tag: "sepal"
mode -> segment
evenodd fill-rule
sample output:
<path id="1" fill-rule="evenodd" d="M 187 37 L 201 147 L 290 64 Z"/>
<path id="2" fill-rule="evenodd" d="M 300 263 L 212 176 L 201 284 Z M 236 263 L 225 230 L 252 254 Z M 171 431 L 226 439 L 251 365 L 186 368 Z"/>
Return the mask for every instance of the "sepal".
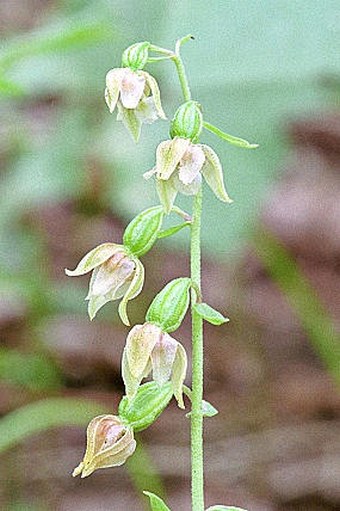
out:
<path id="1" fill-rule="evenodd" d="M 168 333 L 175 331 L 181 325 L 188 308 L 190 299 L 189 292 L 191 285 L 191 278 L 177 278 L 168 283 L 156 296 L 152 302 L 146 314 L 146 321 L 154 324 L 160 327 L 164 331 Z"/>
<path id="2" fill-rule="evenodd" d="M 129 400 L 127 396 L 123 397 L 119 405 L 118 412 L 122 420 L 136 432 L 141 431 L 149 427 L 161 414 L 170 402 L 173 394 L 173 390 L 171 382 L 168 382 L 160 387 L 156 382 L 152 381 L 144 384 L 140 386 L 135 397 Z"/>

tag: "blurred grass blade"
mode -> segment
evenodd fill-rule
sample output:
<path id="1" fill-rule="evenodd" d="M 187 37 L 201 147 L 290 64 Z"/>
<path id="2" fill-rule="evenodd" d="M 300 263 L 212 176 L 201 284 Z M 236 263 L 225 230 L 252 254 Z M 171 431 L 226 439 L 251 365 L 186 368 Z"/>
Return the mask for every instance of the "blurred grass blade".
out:
<path id="1" fill-rule="evenodd" d="M 143 445 L 140 439 L 140 435 L 137 438 L 137 447 L 134 454 L 126 463 L 126 467 L 133 484 L 139 495 L 143 492 L 145 488 L 161 496 L 162 500 L 166 498 L 166 492 L 161 478 L 157 472 L 154 466 L 153 460 L 151 459 L 147 450 Z M 146 505 L 144 505 L 146 509 L 150 508 Z"/>
<path id="2" fill-rule="evenodd" d="M 286 297 L 299 319 L 315 349 L 331 375 L 340 385 L 340 335 L 336 331 L 331 319 L 326 310 L 318 298 L 313 288 L 301 271 L 293 258 L 280 242 L 270 233 L 263 230 L 258 230 L 254 238 L 255 248 L 259 257 L 274 281 Z"/>
<path id="3" fill-rule="evenodd" d="M 42 353 L 21 353 L 15 350 L 0 348 L 0 381 L 3 380 L 15 385 L 23 386 L 31 390 L 54 390 L 60 388 L 62 382 L 60 373 L 55 363 Z"/>
<path id="4" fill-rule="evenodd" d="M 0 96 L 15 97 L 22 96 L 24 93 L 23 89 L 16 83 L 6 78 L 2 77 L 0 77 Z"/>
<path id="5" fill-rule="evenodd" d="M 65 25 L 57 27 L 45 27 L 46 32 L 42 33 L 37 32 L 25 38 L 17 39 L 1 52 L 0 57 L 0 68 L 7 69 L 11 67 L 19 61 L 24 58 L 30 57 L 56 51 L 63 51 L 75 49 L 106 40 L 112 36 L 112 29 L 105 23 L 80 24 L 74 24 L 70 26 Z"/>
<path id="6" fill-rule="evenodd" d="M 87 426 L 88 422 L 95 416 L 105 412 L 103 406 L 95 402 L 83 399 L 59 398 L 51 398 L 29 404 L 10 413 L 0 419 L 0 452 L 6 451 L 18 443 L 30 436 L 52 428 L 66 426 Z"/>
<path id="7" fill-rule="evenodd" d="M 250 143 L 247 141 L 241 138 L 230 135 L 224 132 L 218 128 L 211 124 L 207 122 L 203 123 L 204 128 L 231 144 L 241 148 L 252 149 L 259 147 L 259 145 Z"/>

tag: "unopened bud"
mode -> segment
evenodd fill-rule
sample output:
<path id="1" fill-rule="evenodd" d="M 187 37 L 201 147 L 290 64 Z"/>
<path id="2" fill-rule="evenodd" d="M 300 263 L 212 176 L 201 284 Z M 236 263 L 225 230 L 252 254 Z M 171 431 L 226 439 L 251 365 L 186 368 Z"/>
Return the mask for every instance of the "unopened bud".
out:
<path id="1" fill-rule="evenodd" d="M 191 280 L 188 278 L 179 278 L 171 281 L 156 295 L 149 308 L 146 315 L 146 321 L 157 325 L 165 332 L 172 332 L 179 328 L 188 309 L 190 299 L 189 292 L 191 285 Z"/>
<path id="2" fill-rule="evenodd" d="M 148 59 L 148 51 L 150 46 L 150 42 L 140 42 L 134 44 L 129 47 L 123 52 L 122 59 L 122 66 L 131 68 L 132 70 L 136 70 L 143 69 Z"/>
<path id="3" fill-rule="evenodd" d="M 180 106 L 176 112 L 173 119 L 171 123 L 170 132 L 171 138 L 178 137 L 182 138 L 189 139 L 193 142 L 197 142 L 203 127 L 203 119 L 199 104 L 195 101 L 190 100 Z"/>
<path id="4" fill-rule="evenodd" d="M 156 240 L 162 224 L 164 213 L 162 206 L 158 206 L 147 209 L 138 215 L 129 223 L 124 232 L 123 241 L 125 247 L 135 256 L 139 257 L 149 251 Z"/>

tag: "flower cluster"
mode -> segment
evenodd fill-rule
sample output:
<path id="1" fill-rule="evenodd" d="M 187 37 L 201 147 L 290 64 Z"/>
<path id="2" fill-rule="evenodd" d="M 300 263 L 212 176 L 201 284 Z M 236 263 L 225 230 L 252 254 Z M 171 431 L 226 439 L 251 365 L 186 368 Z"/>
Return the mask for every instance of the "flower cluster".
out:
<path id="1" fill-rule="evenodd" d="M 124 231 L 122 243 L 105 242 L 93 249 L 84 256 L 74 270 L 65 270 L 68 276 L 80 276 L 92 272 L 87 296 L 89 317 L 91 321 L 107 302 L 120 300 L 118 311 L 122 322 L 128 326 L 127 303 L 141 293 L 144 282 L 144 267 L 140 258 L 150 250 L 158 238 L 172 235 L 183 227 L 194 225 L 189 216 L 174 205 L 178 193 L 193 195 L 199 194 L 204 180 L 218 199 L 227 203 L 232 203 L 224 184 L 222 165 L 215 151 L 209 146 L 200 142 L 203 127 L 237 146 L 251 148 L 256 146 L 236 137 L 224 133 L 209 123 L 204 122 L 200 104 L 190 99 L 178 107 L 171 122 L 169 133 L 170 139 L 162 141 L 157 147 L 155 166 L 143 175 L 147 179 L 154 176 L 161 205 L 152 207 L 138 214 L 130 223 Z M 179 328 L 187 312 L 191 300 L 193 313 L 199 321 L 205 320 L 217 326 L 229 320 L 202 300 L 199 280 L 183 277 L 170 281 L 154 298 L 146 314 L 144 323 L 133 326 L 128 334 L 122 356 L 122 375 L 125 387 L 125 395 L 118 406 L 118 415 L 102 415 L 93 419 L 88 426 L 86 451 L 83 459 L 73 472 L 74 476 L 86 477 L 98 469 L 122 465 L 134 452 L 136 448 L 134 433 L 150 426 L 163 411 L 174 395 L 180 408 L 184 408 L 183 392 L 190 398 L 195 393 L 184 385 L 188 363 L 185 347 L 169 334 Z M 140 136 L 142 124 L 147 124 L 166 117 L 162 107 L 159 87 L 154 77 L 144 70 L 146 63 L 167 59 L 175 60 L 178 71 L 182 64 L 179 58 L 179 48 L 182 42 L 189 40 L 189 36 L 177 42 L 175 52 L 154 46 L 147 42 L 135 43 L 123 52 L 121 67 L 109 70 L 106 76 L 105 100 L 110 112 L 118 111 L 117 119 L 122 121 L 137 143 Z M 186 222 L 162 232 L 163 216 L 173 211 L 179 212 Z M 203 416 L 211 416 L 218 412 L 209 403 L 202 401 L 201 415 L 196 395 L 196 410 L 195 419 L 201 420 Z M 157 496 L 147 493 L 156 509 L 168 509 Z M 161 53 L 161 57 L 150 57 L 150 51 Z M 187 86 L 185 96 L 190 98 L 190 92 Z M 151 381 L 142 384 L 144 379 L 150 377 Z"/>

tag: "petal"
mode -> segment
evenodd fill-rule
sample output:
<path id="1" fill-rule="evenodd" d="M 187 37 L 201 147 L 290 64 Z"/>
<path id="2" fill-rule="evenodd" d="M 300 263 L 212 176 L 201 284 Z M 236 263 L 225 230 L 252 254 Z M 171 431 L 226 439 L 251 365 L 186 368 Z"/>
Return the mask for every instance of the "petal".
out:
<path id="1" fill-rule="evenodd" d="M 162 335 L 162 332 L 160 328 L 150 323 L 145 323 L 142 325 L 137 325 L 129 332 L 126 342 L 125 350 L 129 370 L 135 378 L 143 378 L 143 376 L 152 352 L 156 344 Z"/>
<path id="2" fill-rule="evenodd" d="M 233 202 L 231 198 L 228 195 L 225 188 L 223 180 L 223 170 L 219 159 L 217 155 L 209 146 L 202 144 L 200 145 L 204 152 L 206 159 L 201 171 L 207 183 L 217 198 L 224 202 L 231 203 Z"/>
<path id="3" fill-rule="evenodd" d="M 183 384 L 185 379 L 187 368 L 187 357 L 186 352 L 183 346 L 178 342 L 177 349 L 175 359 L 173 366 L 172 375 L 171 379 L 173 384 L 174 395 L 177 401 L 180 408 L 184 409 L 183 395 Z"/>
<path id="4" fill-rule="evenodd" d="M 170 181 L 166 181 L 158 179 L 156 181 L 156 187 L 159 198 L 162 205 L 166 214 L 169 214 L 171 211 L 177 195 L 177 191 L 173 184 L 173 179 Z"/>
<path id="5" fill-rule="evenodd" d="M 136 111 L 136 115 L 140 120 L 143 123 L 147 124 L 151 124 L 155 121 L 157 120 L 158 116 L 154 101 L 152 97 L 147 97 L 140 101 L 135 111 Z"/>
<path id="6" fill-rule="evenodd" d="M 129 400 L 133 399 L 136 395 L 139 387 L 144 377 L 149 376 L 145 369 L 144 373 L 137 377 L 133 375 L 129 367 L 129 363 L 128 362 L 126 349 L 124 348 L 122 358 L 122 365 L 121 372 L 124 383 L 125 389 L 125 393 Z"/>
<path id="7" fill-rule="evenodd" d="M 81 260 L 75 270 L 71 270 L 65 269 L 65 273 L 69 276 L 75 276 L 84 275 L 103 263 L 112 256 L 119 251 L 122 250 L 122 246 L 114 243 L 105 243 L 96 247 L 85 255 Z"/>
<path id="8" fill-rule="evenodd" d="M 153 380 L 157 382 L 160 386 L 167 382 L 170 378 L 174 362 L 177 349 L 178 342 L 174 339 L 167 333 L 163 333 L 160 337 L 158 341 L 155 345 L 153 350 L 151 354 L 151 358 L 153 371 Z"/>
<path id="9" fill-rule="evenodd" d="M 98 268 L 98 272 L 96 272 L 96 276 L 91 285 L 91 296 L 96 295 L 104 295 L 110 292 L 115 293 L 118 288 L 123 285 L 132 274 L 135 268 L 135 263 L 129 258 L 122 253 L 117 253 Z"/>
<path id="10" fill-rule="evenodd" d="M 123 75 L 124 69 L 117 68 L 119 69 L 113 69 L 108 72 L 106 76 L 105 100 L 109 109 L 111 114 L 113 112 L 116 106 L 118 99 L 120 90 L 120 86 Z"/>
<path id="11" fill-rule="evenodd" d="M 191 144 L 188 148 L 181 160 L 179 166 L 179 178 L 184 185 L 188 185 L 192 183 L 200 172 L 205 160 L 205 156 L 203 151 L 201 147 Z"/>
<path id="12" fill-rule="evenodd" d="M 192 195 L 196 195 L 198 192 L 201 186 L 202 182 L 202 178 L 200 173 L 196 176 L 194 180 L 189 184 L 183 184 L 183 183 L 179 178 L 178 174 L 176 173 L 173 177 L 173 185 L 176 189 L 179 192 L 185 195 L 191 196 Z"/>
<path id="13" fill-rule="evenodd" d="M 190 140 L 182 138 L 176 137 L 172 140 L 168 140 L 161 143 L 159 145 L 156 152 L 156 161 L 157 177 L 160 179 L 166 180 L 170 178 L 185 153 L 187 149 L 190 144 Z"/>
<path id="14" fill-rule="evenodd" d="M 118 311 L 121 319 L 124 324 L 128 326 L 130 325 L 126 310 L 128 301 L 136 297 L 141 291 L 143 287 L 144 282 L 145 272 L 143 264 L 136 258 L 134 260 L 136 265 L 136 269 L 132 280 L 128 289 L 119 305 Z"/>
<path id="15" fill-rule="evenodd" d="M 140 72 L 145 76 L 146 80 L 147 83 L 150 88 L 152 96 L 153 97 L 155 106 L 158 113 L 158 116 L 163 119 L 166 119 L 166 116 L 164 112 L 161 104 L 160 91 L 158 84 L 154 77 L 152 76 L 148 73 L 144 71 Z"/>
<path id="16" fill-rule="evenodd" d="M 128 130 L 131 134 L 135 142 L 137 143 L 139 139 L 141 131 L 141 126 L 142 122 L 138 117 L 135 110 L 131 109 L 127 109 L 123 107 L 119 100 L 118 103 L 118 111 L 117 120 L 122 121 L 124 125 Z"/>
<path id="17" fill-rule="evenodd" d="M 127 68 L 126 67 L 120 83 L 120 98 L 123 106 L 127 109 L 135 109 L 140 101 L 143 95 L 144 90 L 146 81 L 144 76 L 138 74 Z"/>

